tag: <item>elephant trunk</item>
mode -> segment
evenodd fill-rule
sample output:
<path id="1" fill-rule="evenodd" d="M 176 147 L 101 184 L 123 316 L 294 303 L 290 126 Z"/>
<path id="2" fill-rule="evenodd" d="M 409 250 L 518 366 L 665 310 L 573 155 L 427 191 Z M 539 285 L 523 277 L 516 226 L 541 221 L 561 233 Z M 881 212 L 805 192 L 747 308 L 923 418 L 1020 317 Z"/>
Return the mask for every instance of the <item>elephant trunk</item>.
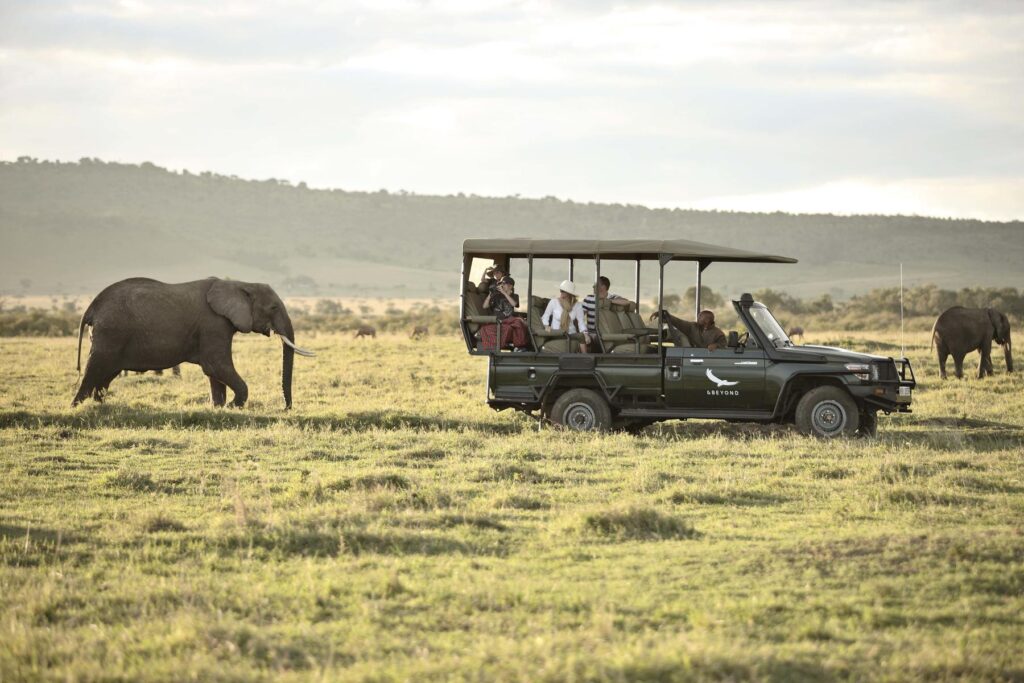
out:
<path id="1" fill-rule="evenodd" d="M 292 380 L 295 350 L 291 345 L 284 343 L 282 346 L 282 387 L 285 404 L 286 409 L 290 409 L 292 404 Z M 294 333 L 292 324 L 287 314 L 284 314 L 283 329 L 277 330 L 278 334 L 283 336 L 284 339 L 294 342 Z"/>
<path id="2" fill-rule="evenodd" d="M 1006 364 L 1007 372 L 1012 374 L 1013 370 L 1012 347 L 1011 339 L 1008 336 L 1003 345 L 1004 355 Z"/>

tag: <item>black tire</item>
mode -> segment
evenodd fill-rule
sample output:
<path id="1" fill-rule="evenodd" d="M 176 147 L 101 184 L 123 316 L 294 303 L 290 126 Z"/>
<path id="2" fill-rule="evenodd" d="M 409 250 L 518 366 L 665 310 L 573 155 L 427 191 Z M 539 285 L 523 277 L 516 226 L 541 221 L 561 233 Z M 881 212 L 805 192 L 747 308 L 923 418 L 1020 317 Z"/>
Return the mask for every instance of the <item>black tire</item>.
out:
<path id="1" fill-rule="evenodd" d="M 606 400 L 598 393 L 589 389 L 572 389 L 564 393 L 557 398 L 552 406 L 550 413 L 550 418 L 552 422 L 566 429 L 574 431 L 607 431 L 611 426 L 611 410 Z"/>
<path id="2" fill-rule="evenodd" d="M 878 427 L 878 420 L 877 411 L 873 410 L 866 410 L 860 414 L 860 421 L 858 431 L 858 435 L 864 438 L 868 438 L 872 439 L 877 437 Z"/>
<path id="3" fill-rule="evenodd" d="M 801 433 L 824 438 L 832 438 L 842 436 L 852 436 L 856 434 L 860 424 L 860 412 L 856 403 L 848 392 L 836 386 L 819 386 L 806 393 L 797 404 L 795 419 L 796 426 Z"/>

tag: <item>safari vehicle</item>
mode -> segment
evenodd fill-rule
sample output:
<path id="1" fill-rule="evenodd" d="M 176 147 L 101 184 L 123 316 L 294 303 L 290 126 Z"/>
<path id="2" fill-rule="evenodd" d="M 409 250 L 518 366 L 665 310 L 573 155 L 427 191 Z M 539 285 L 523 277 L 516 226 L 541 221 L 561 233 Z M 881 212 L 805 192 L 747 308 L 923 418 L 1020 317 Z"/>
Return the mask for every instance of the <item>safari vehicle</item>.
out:
<path id="1" fill-rule="evenodd" d="M 910 362 L 829 347 L 793 344 L 767 307 L 745 294 L 732 303 L 744 332 L 729 331 L 727 348 L 711 350 L 672 343 L 660 316 L 651 327 L 636 311 L 600 299 L 597 308 L 597 338 L 585 354 L 578 352 L 577 336 L 545 330 L 540 319 L 548 300 L 534 294 L 535 267 L 551 268 L 551 258 L 568 263 L 568 277 L 572 281 L 577 260 L 593 261 L 595 283 L 605 261 L 635 262 L 635 301 L 639 303 L 641 265 L 653 261 L 658 273 L 658 311 L 663 311 L 666 265 L 676 260 L 696 263 L 696 312 L 700 311 L 701 274 L 712 263 L 796 263 L 795 259 L 682 240 L 581 240 L 469 239 L 464 242 L 461 302 L 461 329 L 470 354 L 488 355 L 486 401 L 494 410 L 514 409 L 577 431 L 621 430 L 635 432 L 660 420 L 697 418 L 766 423 L 795 423 L 801 432 L 824 437 L 876 434 L 878 412 L 910 412 L 911 394 L 916 384 Z M 522 277 L 524 268 L 528 274 L 525 313 L 531 346 L 523 353 L 507 348 L 482 348 L 480 327 L 500 323 L 482 307 L 486 294 L 469 277 L 483 263 L 494 263 Z"/>

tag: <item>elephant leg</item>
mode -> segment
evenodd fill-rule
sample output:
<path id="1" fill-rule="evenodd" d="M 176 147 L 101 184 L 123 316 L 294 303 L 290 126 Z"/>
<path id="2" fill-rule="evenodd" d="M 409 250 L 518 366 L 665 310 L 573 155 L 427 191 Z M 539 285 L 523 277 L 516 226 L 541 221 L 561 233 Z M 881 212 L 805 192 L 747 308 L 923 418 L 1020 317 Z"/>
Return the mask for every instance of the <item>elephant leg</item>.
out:
<path id="1" fill-rule="evenodd" d="M 119 375 L 121 370 L 116 358 L 101 354 L 91 354 L 88 358 L 80 387 L 71 405 L 76 406 L 90 396 L 97 400 L 101 400 L 103 392 L 113 379 Z"/>
<path id="2" fill-rule="evenodd" d="M 937 348 L 937 354 L 940 372 L 940 376 L 943 380 L 947 379 L 946 363 L 948 359 L 949 353 L 948 349 L 941 346 Z"/>
<path id="3" fill-rule="evenodd" d="M 93 397 L 97 402 L 102 402 L 103 398 L 109 390 L 109 387 L 113 380 L 121 376 L 121 371 L 116 371 L 104 378 L 102 382 L 94 390 Z"/>
<path id="4" fill-rule="evenodd" d="M 232 364 L 226 362 L 206 371 L 211 380 L 211 395 L 213 396 L 216 406 L 217 395 L 214 389 L 214 382 L 230 387 L 234 393 L 234 397 L 231 404 L 236 407 L 243 407 L 248 397 L 248 389 L 246 384 L 234 368 Z M 226 399 L 226 395 L 223 395 L 222 401 Z"/>
<path id="5" fill-rule="evenodd" d="M 979 361 L 977 373 L 977 377 L 981 379 L 985 377 L 987 370 L 988 360 L 985 352 L 984 345 L 978 349 L 979 355 Z"/>
<path id="6" fill-rule="evenodd" d="M 210 378 L 211 398 L 214 406 L 220 407 L 225 405 L 226 401 L 226 385 L 218 380 L 211 376 Z"/>
<path id="7" fill-rule="evenodd" d="M 248 390 L 247 385 L 237 372 L 233 366 L 228 368 L 229 372 L 223 379 L 224 383 L 228 385 L 232 390 L 234 394 L 232 405 L 239 408 L 243 407 L 247 400 L 248 394 Z"/>
<path id="8" fill-rule="evenodd" d="M 964 354 L 953 354 L 955 370 L 955 374 L 958 379 L 963 379 L 963 368 Z"/>

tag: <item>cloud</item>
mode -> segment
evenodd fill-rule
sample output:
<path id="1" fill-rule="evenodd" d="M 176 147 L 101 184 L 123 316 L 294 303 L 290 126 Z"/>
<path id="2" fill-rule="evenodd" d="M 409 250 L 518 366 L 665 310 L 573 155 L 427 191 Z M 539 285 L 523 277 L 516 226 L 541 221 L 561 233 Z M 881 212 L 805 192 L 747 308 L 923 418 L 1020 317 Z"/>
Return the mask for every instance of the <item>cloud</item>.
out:
<path id="1" fill-rule="evenodd" d="M 833 201 L 840 212 L 856 200 L 866 213 L 903 205 L 919 213 L 972 212 L 964 215 L 1024 216 L 1024 195 L 1008 193 L 1024 175 L 1024 71 L 1024 8 L 1015 3 L 663 2 L 420 1 L 354 2 L 176 2 L 58 0 L 2 7 L 0 19 L 0 154 L 68 158 L 95 156 L 264 177 L 287 177 L 320 186 L 563 196 L 579 199 L 706 206 L 715 201 L 795 208 Z"/>

